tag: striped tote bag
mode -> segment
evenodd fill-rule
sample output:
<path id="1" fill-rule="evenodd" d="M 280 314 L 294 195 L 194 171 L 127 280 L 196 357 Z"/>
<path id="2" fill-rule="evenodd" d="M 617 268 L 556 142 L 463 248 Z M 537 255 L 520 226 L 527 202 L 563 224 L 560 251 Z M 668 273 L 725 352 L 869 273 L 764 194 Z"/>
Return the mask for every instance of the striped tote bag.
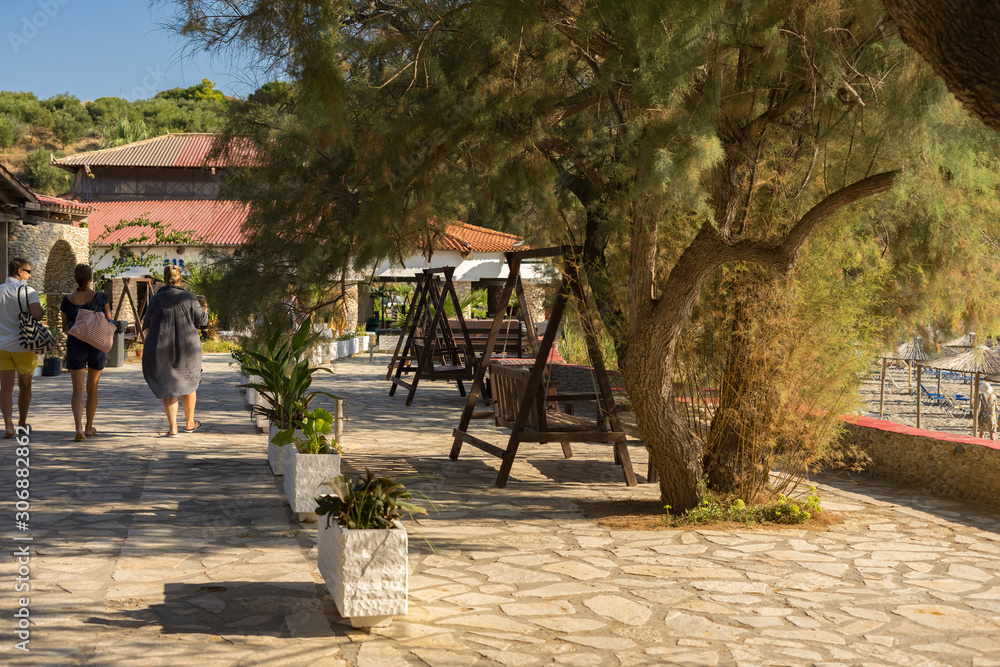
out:
<path id="1" fill-rule="evenodd" d="M 22 285 L 18 290 L 18 303 L 20 311 L 19 320 L 19 335 L 18 340 L 20 347 L 27 351 L 42 353 L 49 351 L 56 347 L 56 340 L 46 326 L 34 318 L 28 310 L 27 293 L 27 287 Z M 24 303 L 21 302 L 23 289 Z"/>

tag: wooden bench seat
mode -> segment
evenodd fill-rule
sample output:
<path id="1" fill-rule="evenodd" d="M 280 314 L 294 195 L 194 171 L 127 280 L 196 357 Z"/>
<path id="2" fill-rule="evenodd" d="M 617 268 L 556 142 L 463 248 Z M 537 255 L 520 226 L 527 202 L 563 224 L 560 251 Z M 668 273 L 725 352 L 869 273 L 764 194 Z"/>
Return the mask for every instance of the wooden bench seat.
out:
<path id="1" fill-rule="evenodd" d="M 502 320 L 497 338 L 490 356 L 500 355 L 522 357 L 525 351 L 525 339 L 520 320 L 514 319 Z M 485 352 L 493 320 L 465 320 L 466 327 L 473 347 L 472 352 L 475 357 L 480 358 Z M 453 328 L 458 327 L 458 320 L 450 320 L 449 322 Z"/>
<path id="2" fill-rule="evenodd" d="M 560 443 L 565 458 L 573 457 L 570 442 L 607 442 L 613 444 L 615 463 L 622 466 L 626 483 L 631 486 L 637 484 L 626 445 L 627 435 L 622 431 L 611 431 L 598 410 L 591 419 L 558 411 L 559 401 L 594 401 L 594 394 L 567 394 L 551 393 L 546 389 L 555 383 L 543 382 L 530 400 L 527 416 L 522 426 L 518 429 L 518 417 L 525 403 L 531 372 L 529 368 L 493 362 L 489 366 L 493 396 L 492 406 L 496 426 L 512 429 L 512 433 L 506 451 L 457 428 L 454 432 L 455 437 L 503 459 L 496 486 L 504 487 L 520 442 Z"/>

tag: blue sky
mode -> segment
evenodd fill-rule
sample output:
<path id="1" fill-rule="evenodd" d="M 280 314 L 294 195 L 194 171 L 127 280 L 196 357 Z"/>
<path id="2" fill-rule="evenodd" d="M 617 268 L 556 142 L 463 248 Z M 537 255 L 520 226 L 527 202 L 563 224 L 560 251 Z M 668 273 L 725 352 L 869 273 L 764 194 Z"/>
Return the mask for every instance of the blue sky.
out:
<path id="1" fill-rule="evenodd" d="M 66 91 L 84 101 L 106 96 L 121 96 L 131 100 L 148 98 L 165 89 L 195 85 L 205 78 L 215 81 L 219 89 L 229 95 L 246 96 L 260 85 L 253 72 L 232 64 L 225 58 L 213 57 L 201 51 L 193 57 L 183 55 L 184 42 L 161 26 L 171 13 L 161 2 L 151 8 L 146 0 L 0 0 L 0 90 L 21 90 L 33 92 L 41 99 Z"/>

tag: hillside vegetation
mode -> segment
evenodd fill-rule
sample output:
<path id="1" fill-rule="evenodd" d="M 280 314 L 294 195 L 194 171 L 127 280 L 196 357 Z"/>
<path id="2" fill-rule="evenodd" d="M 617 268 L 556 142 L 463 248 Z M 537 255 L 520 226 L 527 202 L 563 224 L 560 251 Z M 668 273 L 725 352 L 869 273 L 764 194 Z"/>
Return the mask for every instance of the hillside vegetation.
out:
<path id="1" fill-rule="evenodd" d="M 173 132 L 215 132 L 221 128 L 228 99 L 207 79 L 196 86 L 166 90 L 149 99 L 132 102 L 119 98 L 104 97 L 84 102 L 69 94 L 60 94 L 41 100 L 32 92 L 0 91 L 0 161 L 32 189 L 41 193 L 58 195 L 69 189 L 70 173 L 49 165 L 50 159 L 79 152 L 120 145 Z"/>

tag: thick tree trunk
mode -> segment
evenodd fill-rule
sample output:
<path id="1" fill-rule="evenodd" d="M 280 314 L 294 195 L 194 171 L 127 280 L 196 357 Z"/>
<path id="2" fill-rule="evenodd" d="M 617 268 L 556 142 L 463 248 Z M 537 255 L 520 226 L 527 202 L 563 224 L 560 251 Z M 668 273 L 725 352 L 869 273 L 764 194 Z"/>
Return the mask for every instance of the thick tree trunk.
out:
<path id="1" fill-rule="evenodd" d="M 671 334 L 670 327 L 650 321 L 646 326 L 630 332 L 628 361 L 623 370 L 631 402 L 643 441 L 647 446 L 654 467 L 658 473 L 661 497 L 665 503 L 670 505 L 672 513 L 680 513 L 695 507 L 699 500 L 697 486 L 702 474 L 703 443 L 691 431 L 683 418 L 674 407 L 672 378 L 676 337 Z"/>
<path id="2" fill-rule="evenodd" d="M 780 245 L 766 245 L 752 241 L 726 242 L 710 224 L 705 224 L 678 259 L 659 291 L 656 276 L 659 209 L 656 201 L 636 201 L 633 212 L 628 300 L 628 355 L 623 368 L 627 388 L 636 416 L 640 432 L 659 475 L 662 499 L 677 513 L 696 507 L 698 500 L 697 486 L 703 470 L 704 443 L 694 435 L 674 407 L 672 385 L 675 351 L 684 327 L 690 319 L 699 294 L 714 271 L 728 261 L 746 261 L 785 271 L 794 264 L 803 243 L 818 224 L 845 205 L 889 189 L 895 174 L 890 172 L 868 177 L 827 196 L 796 222 Z"/>
<path id="3" fill-rule="evenodd" d="M 903 40 L 931 65 L 935 73 L 943 78 L 948 88 L 966 108 L 977 115 L 988 126 L 1000 132 L 1000 68 L 997 64 L 1000 59 L 1000 4 L 989 0 L 883 0 L 886 10 L 898 26 Z"/>

